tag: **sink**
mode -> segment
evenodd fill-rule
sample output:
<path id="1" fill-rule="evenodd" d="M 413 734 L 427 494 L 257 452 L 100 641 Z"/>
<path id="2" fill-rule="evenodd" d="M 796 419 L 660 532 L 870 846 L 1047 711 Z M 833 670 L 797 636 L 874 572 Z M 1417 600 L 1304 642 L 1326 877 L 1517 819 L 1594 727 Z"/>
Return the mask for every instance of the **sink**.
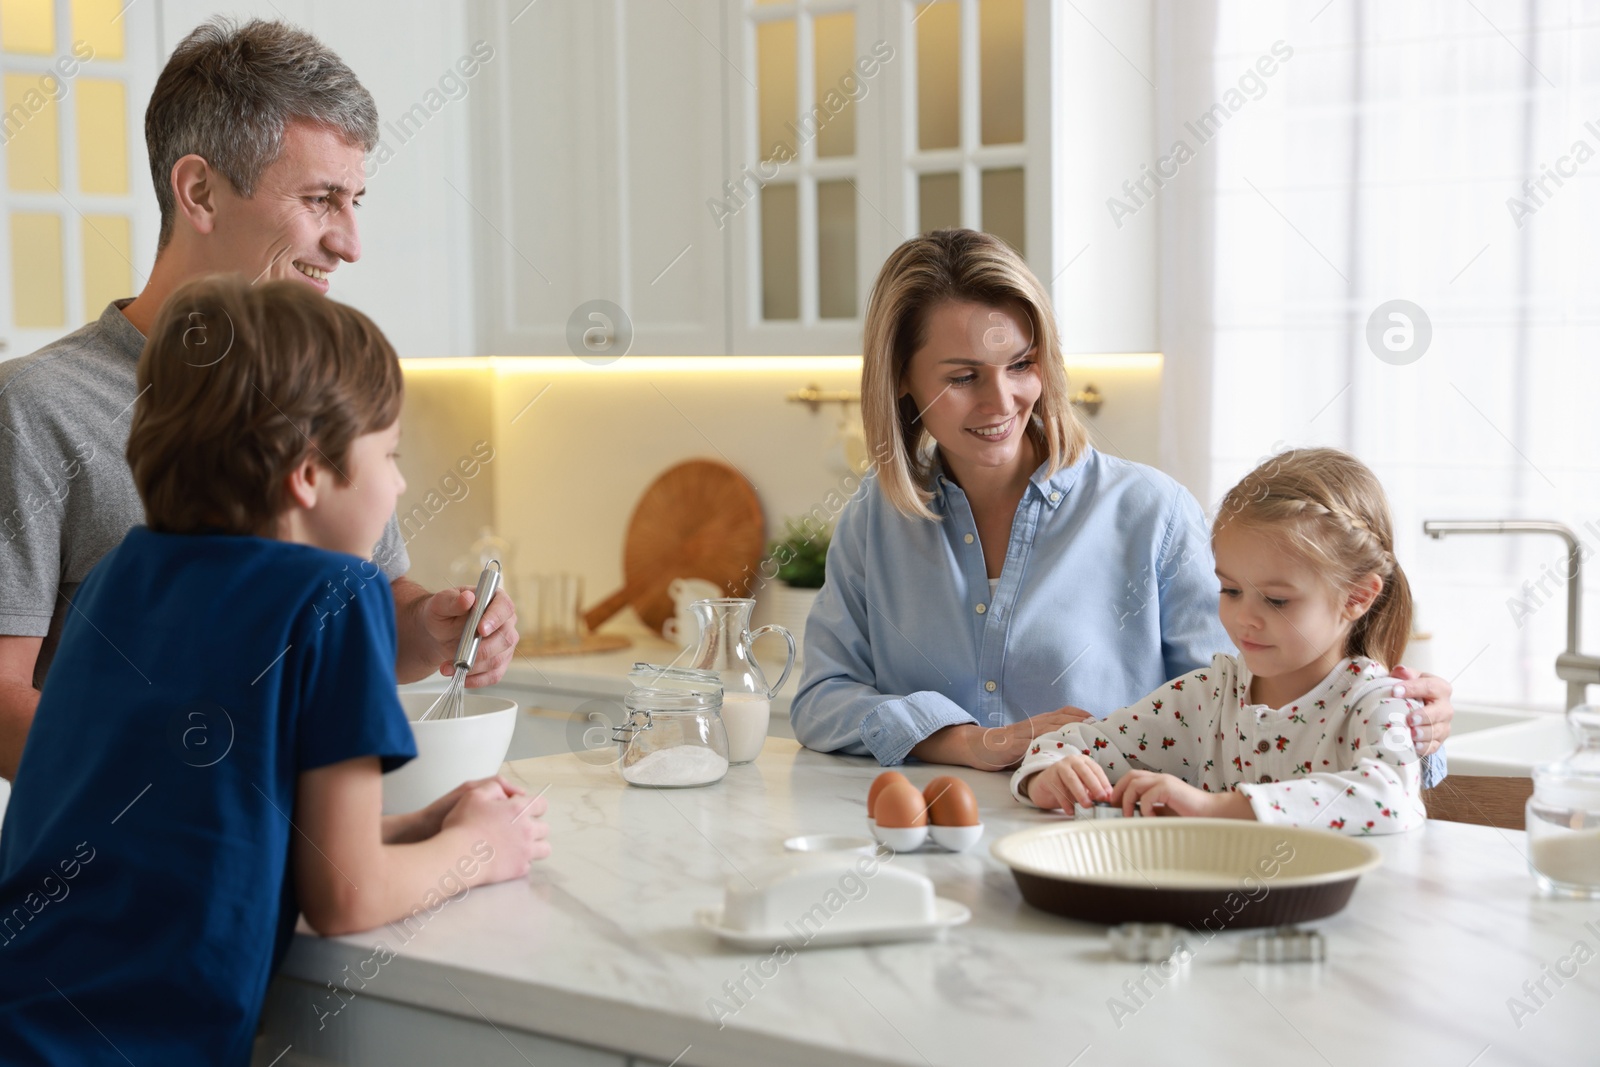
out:
<path id="1" fill-rule="evenodd" d="M 1493 708 L 1457 708 L 1447 749 L 1449 774 L 1456 775 L 1531 777 L 1534 767 L 1559 760 L 1573 750 L 1576 744 L 1564 716 L 1551 712 Z"/>
<path id="2" fill-rule="evenodd" d="M 1509 707 L 1457 705 L 1452 722 L 1450 749 L 1455 750 L 1456 740 L 1465 735 L 1499 727 L 1523 723 L 1549 713 Z"/>

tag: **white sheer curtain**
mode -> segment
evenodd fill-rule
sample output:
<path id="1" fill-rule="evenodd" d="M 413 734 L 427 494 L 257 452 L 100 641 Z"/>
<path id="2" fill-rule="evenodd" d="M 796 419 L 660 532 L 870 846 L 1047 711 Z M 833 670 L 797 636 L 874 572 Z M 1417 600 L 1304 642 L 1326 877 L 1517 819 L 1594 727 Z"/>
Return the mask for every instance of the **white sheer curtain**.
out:
<path id="1" fill-rule="evenodd" d="M 1573 525 L 1595 557 L 1587 570 L 1586 651 L 1600 650 L 1600 146 L 1600 2 L 1159 0 L 1157 42 L 1161 152 L 1182 140 L 1194 154 L 1162 188 L 1163 464 L 1210 504 L 1263 456 L 1290 445 L 1325 444 L 1349 449 L 1374 467 L 1388 488 L 1399 528 L 1397 551 L 1417 595 L 1433 671 L 1455 680 L 1457 702 L 1560 706 L 1565 693 L 1552 664 L 1565 639 L 1564 548 L 1550 537 L 1456 537 L 1437 543 L 1420 534 L 1423 518 L 1551 518 Z M 1374 310 L 1394 298 L 1415 302 L 1432 322 L 1432 344 L 1412 363 L 1385 362 L 1368 346 L 1368 321 Z"/>

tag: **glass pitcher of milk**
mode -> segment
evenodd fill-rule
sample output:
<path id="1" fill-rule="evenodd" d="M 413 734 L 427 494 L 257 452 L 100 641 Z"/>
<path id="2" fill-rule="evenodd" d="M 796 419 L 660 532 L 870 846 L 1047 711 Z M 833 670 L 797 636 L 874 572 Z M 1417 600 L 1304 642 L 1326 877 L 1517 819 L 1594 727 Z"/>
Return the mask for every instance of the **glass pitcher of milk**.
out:
<path id="1" fill-rule="evenodd" d="M 1527 803 L 1525 824 L 1528 835 L 1530 865 L 1541 890 L 1554 895 L 1600 898 L 1600 705 L 1577 705 L 1567 712 L 1567 719 L 1579 747 L 1563 761 L 1535 769 L 1534 793 Z"/>
<path id="2" fill-rule="evenodd" d="M 770 716 L 770 702 L 791 673 L 797 652 L 794 634 L 780 625 L 767 625 L 751 631 L 749 626 L 755 601 L 744 597 L 695 600 L 689 606 L 699 628 L 698 646 L 687 660 L 691 668 L 716 672 L 721 681 L 723 690 L 721 714 L 728 737 L 729 761 L 733 764 L 749 763 L 758 756 L 766 738 Z M 787 661 L 775 685 L 768 686 L 765 673 L 754 657 L 752 646 L 756 639 L 769 633 L 779 635 L 788 643 Z"/>

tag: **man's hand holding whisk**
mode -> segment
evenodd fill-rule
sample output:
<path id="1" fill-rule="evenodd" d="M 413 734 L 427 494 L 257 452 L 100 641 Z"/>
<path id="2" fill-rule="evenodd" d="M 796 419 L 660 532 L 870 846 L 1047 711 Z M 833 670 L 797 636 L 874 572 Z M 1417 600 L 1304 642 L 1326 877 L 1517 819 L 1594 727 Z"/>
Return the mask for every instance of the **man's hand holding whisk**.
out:
<path id="1" fill-rule="evenodd" d="M 478 633 L 482 640 L 465 684 L 468 689 L 493 685 L 501 680 L 511 662 L 519 638 L 515 606 L 503 587 L 493 597 L 478 626 Z M 439 591 L 415 604 L 422 626 L 437 646 L 434 656 L 439 673 L 448 677 L 453 674 L 456 650 L 475 600 L 475 592 L 473 586 L 462 586 Z"/>

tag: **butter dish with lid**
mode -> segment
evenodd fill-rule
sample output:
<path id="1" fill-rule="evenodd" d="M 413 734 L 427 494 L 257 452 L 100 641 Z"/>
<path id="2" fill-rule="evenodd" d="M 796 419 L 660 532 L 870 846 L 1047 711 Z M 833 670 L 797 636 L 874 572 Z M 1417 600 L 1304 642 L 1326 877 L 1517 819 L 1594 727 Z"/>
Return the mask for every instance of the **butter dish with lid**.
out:
<path id="1" fill-rule="evenodd" d="M 743 948 L 766 949 L 782 944 L 790 948 L 914 940 L 940 936 L 946 928 L 966 922 L 972 913 L 964 905 L 936 896 L 931 881 L 923 875 L 891 865 L 877 855 L 838 853 L 795 853 L 768 861 L 728 881 L 722 906 L 696 912 L 697 923 L 729 943 Z"/>

